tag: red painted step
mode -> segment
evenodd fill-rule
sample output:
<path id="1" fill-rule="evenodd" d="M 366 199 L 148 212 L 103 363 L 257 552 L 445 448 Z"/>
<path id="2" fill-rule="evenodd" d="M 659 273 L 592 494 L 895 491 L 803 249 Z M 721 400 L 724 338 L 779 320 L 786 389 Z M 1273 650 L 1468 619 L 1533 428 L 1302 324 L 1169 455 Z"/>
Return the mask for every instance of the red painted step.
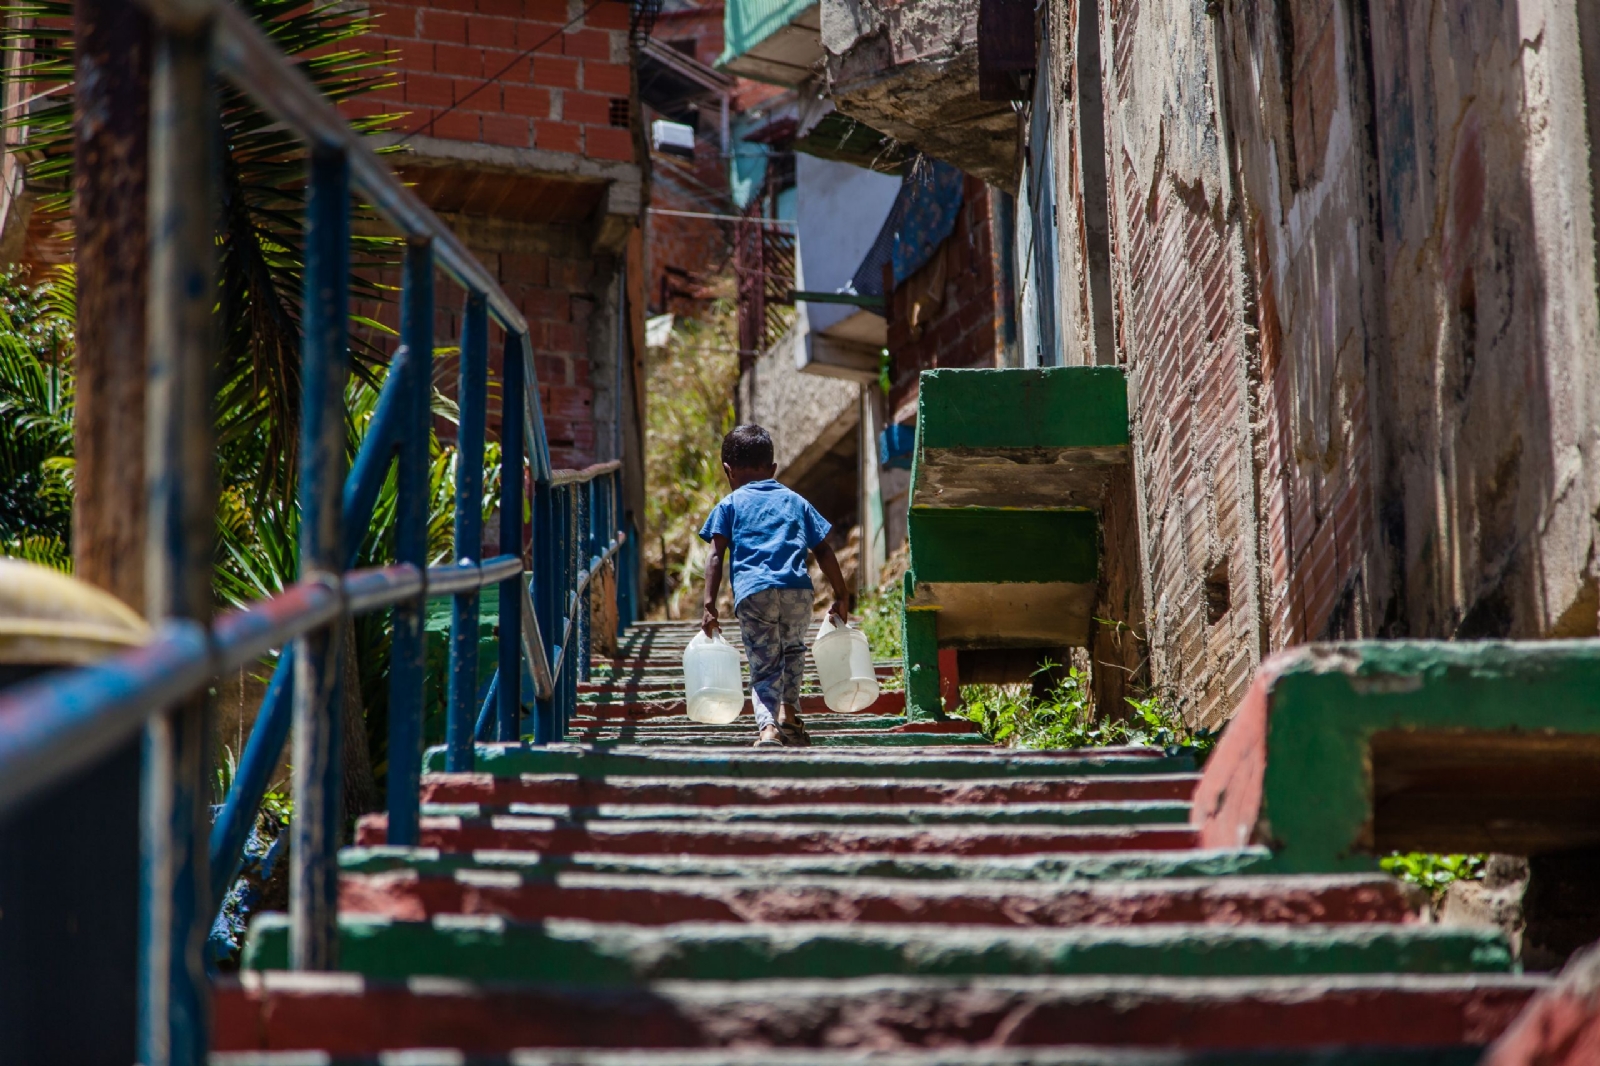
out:
<path id="1" fill-rule="evenodd" d="M 1592 947 L 1573 957 L 1562 971 L 1554 986 L 1538 995 L 1484 1058 L 1482 1066 L 1593 1066 L 1600 1061 L 1600 947 Z"/>
<path id="2" fill-rule="evenodd" d="M 593 778 L 570 775 L 526 775 L 512 779 L 483 773 L 427 774 L 422 781 L 422 803 L 477 803 L 487 807 L 523 803 L 557 803 L 579 806 L 618 804 L 768 805 L 846 803 L 859 805 L 1024 803 L 1053 802 L 1188 801 L 1199 778 L 1196 774 L 1142 775 L 1025 780 L 828 780 L 785 779 L 759 780 L 628 777 Z"/>
<path id="3" fill-rule="evenodd" d="M 1000 926 L 1118 926 L 1162 923 L 1249 924 L 1319 924 L 1418 921 L 1425 895 L 1382 875 L 1340 875 L 1325 877 L 1249 877 L 1111 882 L 1076 885 L 973 882 L 951 884 L 834 878 L 753 881 L 742 879 L 563 874 L 553 878 L 527 877 L 505 870 L 462 870 L 451 876 L 424 876 L 413 870 L 396 870 L 378 874 L 343 874 L 340 883 L 340 912 L 372 914 L 413 921 L 451 914 L 494 916 L 529 922 L 559 918 L 646 925 L 696 921 L 759 922 L 835 921 Z"/>
<path id="4" fill-rule="evenodd" d="M 370 1054 L 389 1049 L 446 1047 L 483 1055 L 537 1047 L 647 1048 L 814 1047 L 891 1050 L 960 1046 L 1110 1045 L 1148 1047 L 1295 1049 L 1347 1045 L 1418 1047 L 1486 1044 L 1500 1034 L 1543 983 L 1528 977 L 1391 976 L 1254 979 L 1092 978 L 867 979 L 844 981 L 671 982 L 632 989 L 589 991 L 543 986 L 478 986 L 454 979 L 414 978 L 403 984 L 369 982 L 356 975 L 267 973 L 218 982 L 215 998 L 215 1050 L 321 1049 L 336 1055 Z"/>
<path id="5" fill-rule="evenodd" d="M 484 850 L 512 850 L 547 853 L 605 852 L 615 854 L 702 854 L 707 855 L 892 854 L 995 855 L 1178 849 L 1194 847 L 1194 831 L 1186 826 L 1065 828 L 1050 826 L 897 826 L 719 825 L 677 821 L 609 823 L 605 821 L 572 822 L 542 817 L 498 815 L 481 819 L 440 816 L 422 818 L 418 845 L 453 852 Z M 386 815 L 368 815 L 358 822 L 357 846 L 385 844 Z"/>

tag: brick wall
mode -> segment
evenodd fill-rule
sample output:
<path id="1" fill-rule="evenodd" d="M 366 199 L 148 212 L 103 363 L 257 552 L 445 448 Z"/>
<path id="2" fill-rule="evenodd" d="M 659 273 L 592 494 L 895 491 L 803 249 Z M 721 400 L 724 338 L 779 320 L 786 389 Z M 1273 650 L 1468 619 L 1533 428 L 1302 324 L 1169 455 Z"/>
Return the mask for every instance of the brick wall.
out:
<path id="1" fill-rule="evenodd" d="M 408 111 L 399 128 L 437 137 L 516 148 L 539 148 L 607 160 L 634 161 L 635 147 L 631 131 L 632 83 L 628 43 L 629 5 L 617 0 L 605 0 L 567 27 L 587 6 L 579 0 L 436 0 L 413 4 L 390 0 L 376 0 L 370 5 L 379 30 L 361 45 L 395 52 L 398 71 L 394 85 L 354 103 L 351 109 L 369 113 Z"/>
<path id="2" fill-rule="evenodd" d="M 1214 724 L 1227 715 L 1242 695 L 1258 657 L 1257 562 L 1246 374 L 1249 353 L 1240 312 L 1239 235 L 1219 199 L 1223 157 L 1199 125 L 1210 90 L 1208 41 L 1186 13 L 1140 0 L 1106 3 L 1102 54 L 1109 58 L 1105 97 L 1117 356 L 1129 369 L 1138 519 L 1107 524 L 1107 536 L 1132 525 L 1140 530 L 1151 674 L 1158 687 L 1177 700 L 1191 722 Z M 1096 652 L 1128 659 L 1127 635 L 1107 632 Z M 1074 234 L 1081 229 L 1082 202 L 1067 223 Z M 1124 580 L 1121 599 L 1133 599 L 1131 583 Z"/>
<path id="3" fill-rule="evenodd" d="M 940 367 L 998 366 L 1001 338 L 999 320 L 1002 310 L 994 243 L 994 224 L 988 187 L 980 180 L 968 175 L 963 187 L 963 201 L 954 230 L 930 261 L 892 291 L 887 308 L 891 382 L 889 409 L 893 420 L 902 422 L 914 414 L 917 380 L 922 370 Z"/>

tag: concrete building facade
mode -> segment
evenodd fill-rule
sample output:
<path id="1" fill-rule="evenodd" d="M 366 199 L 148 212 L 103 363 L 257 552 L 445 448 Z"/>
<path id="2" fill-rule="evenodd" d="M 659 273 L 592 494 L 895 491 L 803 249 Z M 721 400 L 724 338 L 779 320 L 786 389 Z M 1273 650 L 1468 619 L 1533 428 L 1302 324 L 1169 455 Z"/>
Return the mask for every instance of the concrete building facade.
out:
<path id="1" fill-rule="evenodd" d="M 1595 130 L 1600 127 L 1600 17 L 1572 0 L 1507 0 L 1431 13 L 1359 0 L 1283 0 L 1270 6 L 1229 0 L 1052 0 L 1032 11 L 1004 0 L 942 0 L 909 6 L 823 0 L 819 20 L 836 107 L 992 183 L 1000 200 L 1015 199 L 1009 251 L 1021 365 L 1118 365 L 1127 371 L 1133 460 L 1124 498 L 1103 510 L 1102 618 L 1125 622 L 1091 640 L 1101 666 L 1147 674 L 1195 723 L 1216 724 L 1232 713 L 1263 656 L 1308 640 L 1361 637 L 1552 637 L 1596 634 L 1595 514 L 1600 508 L 1596 386 Z"/>

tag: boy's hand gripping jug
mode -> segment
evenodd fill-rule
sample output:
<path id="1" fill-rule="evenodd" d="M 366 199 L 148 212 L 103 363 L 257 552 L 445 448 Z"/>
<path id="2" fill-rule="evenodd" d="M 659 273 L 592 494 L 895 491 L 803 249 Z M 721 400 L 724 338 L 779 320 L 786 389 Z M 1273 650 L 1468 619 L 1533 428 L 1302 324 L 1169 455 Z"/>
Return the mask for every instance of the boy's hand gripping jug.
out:
<path id="1" fill-rule="evenodd" d="M 822 622 L 812 648 L 812 654 L 827 708 L 838 713 L 853 713 L 870 707 L 878 698 L 879 688 L 866 635 L 852 625 L 836 624 L 833 614 L 828 614 Z"/>
<path id="2" fill-rule="evenodd" d="M 698 630 L 685 649 L 683 661 L 685 677 L 686 711 L 689 719 L 706 724 L 729 724 L 738 717 L 744 705 L 739 652 L 718 633 L 711 639 Z"/>

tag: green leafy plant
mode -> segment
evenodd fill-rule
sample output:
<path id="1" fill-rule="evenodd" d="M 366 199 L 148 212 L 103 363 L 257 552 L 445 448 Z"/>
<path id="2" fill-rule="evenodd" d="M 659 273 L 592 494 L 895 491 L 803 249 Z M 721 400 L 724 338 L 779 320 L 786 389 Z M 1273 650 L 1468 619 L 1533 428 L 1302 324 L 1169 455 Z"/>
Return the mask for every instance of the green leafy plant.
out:
<path id="1" fill-rule="evenodd" d="M 1428 890 L 1435 900 L 1441 897 L 1450 884 L 1459 881 L 1477 880 L 1483 878 L 1486 856 L 1469 854 L 1402 853 L 1397 852 L 1379 860 L 1379 865 L 1383 870 L 1400 879 L 1420 886 Z"/>
<path id="2" fill-rule="evenodd" d="M 1115 718 L 1096 715 L 1088 675 L 1074 666 L 1063 671 L 1058 664 L 1046 662 L 1035 673 L 1036 678 L 1055 678 L 1040 696 L 1031 695 L 1029 686 L 963 685 L 960 713 L 977 724 L 994 743 L 1032 749 L 1061 749 L 1131 745 L 1157 746 L 1170 754 L 1190 753 L 1203 757 L 1213 745 L 1216 737 L 1207 729 L 1190 730 L 1175 711 L 1154 697 L 1127 701 L 1134 711 L 1130 716 Z"/>
<path id="3" fill-rule="evenodd" d="M 69 571 L 73 480 L 73 289 L 70 269 L 30 285 L 21 269 L 13 266 L 0 274 L 0 420 L 7 428 L 0 436 L 0 553 Z"/>
<path id="4" fill-rule="evenodd" d="M 903 654 L 901 606 L 902 594 L 898 588 L 866 591 L 857 597 L 854 619 L 867 637 L 875 659 L 900 658 Z"/>
<path id="5" fill-rule="evenodd" d="M 708 551 L 696 532 L 727 487 L 720 461 L 721 439 L 735 425 L 734 397 L 739 376 L 734 305 L 729 299 L 716 300 L 705 320 L 686 319 L 676 323 L 666 346 L 651 349 L 648 358 L 648 411 L 646 441 L 647 483 L 652 487 L 647 499 L 644 556 L 648 576 L 647 602 L 671 618 L 696 613 Z"/>

